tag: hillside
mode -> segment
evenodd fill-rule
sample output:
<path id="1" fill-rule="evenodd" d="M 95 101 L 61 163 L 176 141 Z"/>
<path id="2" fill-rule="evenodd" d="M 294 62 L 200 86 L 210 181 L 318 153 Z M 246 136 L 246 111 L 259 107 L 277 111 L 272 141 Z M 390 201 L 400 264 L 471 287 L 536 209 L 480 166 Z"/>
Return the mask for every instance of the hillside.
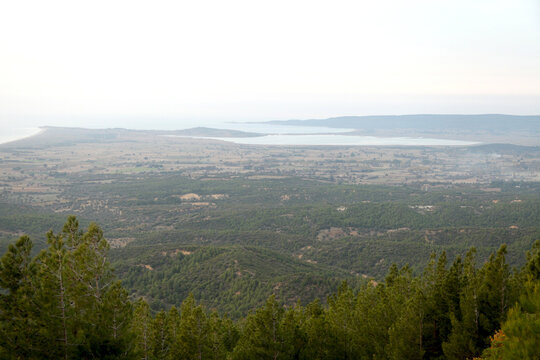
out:
<path id="1" fill-rule="evenodd" d="M 474 141 L 479 141 L 485 143 L 500 143 L 540 147 L 540 115 L 523 116 L 519 115 L 491 114 L 468 115 L 460 114 L 420 114 L 418 115 L 388 115 L 366 116 L 347 116 L 321 119 L 273 121 L 267 123 L 276 125 L 307 126 L 352 129 L 347 134 L 352 135 L 389 137 L 390 136 L 422 137 Z"/>
<path id="2" fill-rule="evenodd" d="M 507 247 L 503 244 L 482 264 L 477 263 L 476 248 L 469 249 L 464 257 L 448 258 L 446 253 L 432 254 L 420 275 L 414 275 L 409 267 L 391 266 L 383 282 L 367 281 L 354 289 L 344 281 L 323 306 L 317 298 L 305 306 L 299 302 L 285 306 L 292 290 L 295 297 L 310 287 L 305 276 L 315 268 L 293 261 L 289 258 L 251 247 L 199 247 L 165 248 L 131 256 L 145 261 L 131 264 L 127 280 L 140 269 L 145 275 L 138 282 L 139 289 L 145 289 L 144 295 L 132 292 L 131 298 L 108 262 L 109 246 L 101 229 L 94 223 L 82 230 L 76 218 L 70 215 L 60 232 L 48 231 L 48 246 L 35 257 L 30 253 L 34 242 L 26 235 L 11 244 L 0 260 L 0 354 L 1 358 L 96 358 L 119 359 L 143 358 L 182 359 L 205 358 L 226 359 L 359 359 L 428 358 L 461 359 L 481 356 L 486 359 L 500 357 L 532 359 L 536 356 L 539 341 L 534 322 L 540 311 L 538 300 L 540 280 L 540 241 L 536 241 L 527 253 L 527 262 L 520 270 L 510 272 L 506 261 Z M 198 304 L 192 294 L 210 292 L 213 299 L 240 297 L 243 305 L 257 307 L 236 321 Z M 259 304 L 255 303 L 260 293 L 254 287 L 268 277 L 286 275 L 273 288 L 273 294 Z M 179 308 L 172 306 L 165 311 L 150 308 L 147 298 L 156 294 L 182 303 Z M 323 291 L 329 279 L 319 276 L 312 285 Z M 208 282 L 213 276 L 221 280 L 219 286 L 209 287 Z M 235 318 L 243 309 L 231 306 L 230 311 Z M 190 284 L 195 291 L 187 296 L 184 291 Z M 258 271 L 265 273 L 260 280 L 254 280 Z M 186 285 L 186 278 L 196 279 Z"/>
<path id="3" fill-rule="evenodd" d="M 204 246 L 175 244 L 157 247 L 152 245 L 127 247 L 113 252 L 111 259 L 115 265 L 116 272 L 127 288 L 131 289 L 133 298 L 144 296 L 152 305 L 154 309 L 166 309 L 173 305 L 178 305 L 191 293 L 208 308 L 235 318 L 243 316 L 253 309 L 262 306 L 270 294 L 276 294 L 283 303 L 293 304 L 300 300 L 304 303 L 319 299 L 324 299 L 326 295 L 336 291 L 341 281 L 348 280 L 351 285 L 366 281 L 361 277 L 352 275 L 344 270 L 310 263 L 259 247 L 249 246 Z"/>

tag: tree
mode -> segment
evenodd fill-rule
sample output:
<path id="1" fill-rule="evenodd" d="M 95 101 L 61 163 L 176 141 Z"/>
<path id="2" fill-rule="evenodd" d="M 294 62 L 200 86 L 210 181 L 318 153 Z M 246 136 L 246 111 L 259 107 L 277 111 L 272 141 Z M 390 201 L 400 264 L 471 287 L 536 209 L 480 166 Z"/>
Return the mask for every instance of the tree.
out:
<path id="1" fill-rule="evenodd" d="M 34 288 L 35 264 L 31 258 L 32 242 L 28 236 L 22 236 L 14 244 L 10 244 L 7 251 L 0 259 L 0 315 L 0 358 L 30 358 L 36 355 L 39 344 L 35 341 L 39 330 L 38 326 L 39 309 L 36 305 L 33 298 Z"/>
<path id="2" fill-rule="evenodd" d="M 222 319 L 216 312 L 212 312 L 208 318 L 208 354 L 205 358 L 218 360 L 226 358 L 226 355 L 231 352 L 236 344 L 238 338 L 238 334 L 232 321 L 226 317 Z"/>
<path id="3" fill-rule="evenodd" d="M 315 301 L 307 305 L 304 312 L 305 319 L 303 323 L 303 331 L 306 337 L 306 343 L 301 352 L 301 359 L 328 359 L 332 357 L 332 354 L 337 353 L 338 336 L 330 329 L 330 325 L 328 319 L 328 315 L 318 299 L 315 300 Z"/>
<path id="4" fill-rule="evenodd" d="M 127 357 L 129 352 L 129 333 L 127 325 L 131 311 L 126 292 L 119 283 L 114 284 L 114 276 L 107 260 L 108 245 L 100 228 L 92 223 L 87 232 L 82 232 L 75 217 L 69 216 L 60 234 L 54 234 L 52 230 L 47 233 L 47 247 L 32 259 L 30 255 L 32 244 L 28 236 L 23 236 L 14 244 L 10 245 L 7 252 L 2 258 L 0 264 L 0 315 L 1 319 L 0 326 L 2 337 L 0 341 L 0 351 L 9 354 L 4 357 L 29 358 L 38 357 L 69 358 L 102 358 Z"/>
<path id="5" fill-rule="evenodd" d="M 239 341 L 233 353 L 233 359 L 289 359 L 292 352 L 292 344 L 288 343 L 288 338 L 282 326 L 284 311 L 276 300 L 273 294 L 266 302 L 264 306 L 248 317 Z"/>
<path id="6" fill-rule="evenodd" d="M 460 301 L 459 312 L 450 314 L 452 329 L 447 342 L 443 343 L 443 349 L 445 356 L 449 359 L 464 359 L 479 355 L 480 347 L 479 324 L 480 312 L 478 294 L 478 289 L 481 283 L 481 279 L 476 268 L 476 249 L 472 248 L 467 253 L 465 258 L 463 276 L 461 281 L 462 287 L 460 294 Z"/>
<path id="7" fill-rule="evenodd" d="M 132 327 L 135 333 L 135 340 L 134 351 L 138 358 L 145 360 L 149 360 L 152 352 L 151 341 L 152 336 L 151 331 L 151 324 L 152 320 L 148 303 L 141 298 L 135 303 L 132 323 Z"/>
<path id="8" fill-rule="evenodd" d="M 42 323 L 48 323 L 48 330 L 43 334 L 50 346 L 47 351 L 50 355 L 55 354 L 60 358 L 68 359 L 72 356 L 74 347 L 78 344 L 74 341 L 79 329 L 74 306 L 77 302 L 73 299 L 75 295 L 72 279 L 68 273 L 68 264 L 71 255 L 66 248 L 64 238 L 60 235 L 54 235 L 51 229 L 47 234 L 48 248 L 40 253 L 37 260 L 39 263 L 39 271 L 38 275 L 39 287 L 37 296 L 38 302 L 42 305 L 41 312 L 41 319 Z"/>
<path id="9" fill-rule="evenodd" d="M 178 359 L 180 356 L 180 352 L 181 352 L 179 339 L 178 339 L 180 331 L 180 315 L 176 307 L 172 306 L 167 314 L 167 332 L 170 338 L 170 348 L 168 354 L 168 359 Z"/>
<path id="10" fill-rule="evenodd" d="M 209 334 L 209 325 L 207 317 L 202 307 L 196 305 L 193 295 L 192 293 L 183 301 L 181 308 L 179 332 L 177 340 L 179 343 L 180 354 L 179 359 L 203 359 L 209 351 L 210 345 L 208 336 Z"/>
<path id="11" fill-rule="evenodd" d="M 527 262 L 522 272 L 525 283 L 522 294 L 517 302 L 509 311 L 506 320 L 502 325 L 502 329 L 495 333 L 492 339 L 490 348 L 486 349 L 483 354 L 483 358 L 488 359 L 518 360 L 519 359 L 527 360 L 537 359 L 540 346 L 540 241 L 536 241 L 531 250 L 527 255 Z"/>
<path id="12" fill-rule="evenodd" d="M 151 337 L 152 358 L 158 360 L 164 360 L 168 358 L 171 346 L 172 340 L 169 331 L 168 317 L 166 313 L 160 310 L 155 316 L 152 322 L 151 328 L 152 339 Z"/>
<path id="13" fill-rule="evenodd" d="M 498 330 L 490 339 L 490 347 L 484 350 L 482 354 L 482 358 L 476 358 L 474 359 L 498 360 L 502 359 L 502 355 L 504 342 L 506 338 L 506 336 L 502 330 Z"/>
<path id="14" fill-rule="evenodd" d="M 538 358 L 538 350 L 540 347 L 540 281 L 530 281 L 526 286 L 525 292 L 520 298 L 518 302 L 509 312 L 506 321 L 502 324 L 502 329 L 506 335 L 503 345 L 502 353 L 503 355 L 502 359 L 516 359 L 530 360 Z"/>
<path id="15" fill-rule="evenodd" d="M 106 331 L 107 328 L 119 326 L 118 322 L 111 325 L 115 320 L 114 316 L 116 311 L 122 311 L 126 313 L 127 309 L 122 309 L 122 302 L 108 303 L 107 299 L 112 300 L 113 295 L 120 296 L 124 303 L 127 299 L 127 293 L 122 292 L 117 284 L 108 260 L 109 245 L 103 235 L 103 231 L 94 223 L 90 224 L 87 231 L 83 233 L 78 230 L 78 223 L 74 217 L 69 217 L 62 234 L 66 240 L 69 251 L 67 259 L 67 277 L 75 304 L 74 309 L 77 329 L 76 334 L 77 353 L 79 357 L 85 357 L 104 358 L 106 353 L 108 358 L 125 355 L 127 350 L 121 346 L 126 345 L 120 340 L 118 332 L 110 331 Z M 109 294 L 112 290 L 115 294 Z"/>
<path id="16" fill-rule="evenodd" d="M 103 299 L 103 317 L 100 323 L 100 336 L 107 336 L 110 340 L 111 350 L 108 355 L 117 354 L 117 358 L 128 359 L 133 355 L 133 348 L 132 344 L 134 335 L 131 329 L 131 325 L 133 314 L 133 308 L 132 304 L 129 300 L 128 294 L 119 281 L 115 281 L 109 288 Z"/>
<path id="17" fill-rule="evenodd" d="M 487 263 L 483 266 L 482 271 L 483 278 L 479 290 L 479 304 L 480 308 L 479 325 L 479 335 L 482 342 L 478 345 L 485 348 L 489 343 L 489 336 L 499 329 L 508 308 L 508 303 L 513 301 L 509 300 L 509 294 L 511 294 L 510 283 L 510 275 L 508 267 L 505 260 L 505 256 L 507 251 L 506 245 L 502 244 L 497 253 L 491 255 Z"/>
<path id="18" fill-rule="evenodd" d="M 414 284 L 414 292 L 403 305 L 401 313 L 394 323 L 389 327 L 389 342 L 386 348 L 388 354 L 391 359 L 423 359 L 425 352 L 423 341 L 426 305 L 426 299 L 421 287 L 419 284 Z"/>
<path id="19" fill-rule="evenodd" d="M 353 339 L 356 331 L 355 327 L 362 324 L 357 322 L 355 314 L 358 310 L 356 305 L 356 298 L 351 288 L 344 282 L 339 288 L 337 293 L 329 298 L 327 315 L 329 331 L 335 335 L 336 345 L 333 349 L 332 357 L 348 359 L 355 357 L 356 347 L 362 345 L 360 341 Z M 369 301 L 369 296 L 364 299 Z"/>

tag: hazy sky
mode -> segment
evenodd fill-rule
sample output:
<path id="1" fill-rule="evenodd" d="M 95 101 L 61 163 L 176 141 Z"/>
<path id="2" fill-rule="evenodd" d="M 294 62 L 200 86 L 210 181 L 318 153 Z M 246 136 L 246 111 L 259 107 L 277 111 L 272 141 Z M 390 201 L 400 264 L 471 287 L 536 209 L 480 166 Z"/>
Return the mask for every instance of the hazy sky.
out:
<path id="1" fill-rule="evenodd" d="M 540 0 L 530 0 L 374 1 L 293 1 L 235 1 L 138 1 L 14 0 L 0 2 L 0 122 L 16 119 L 39 119 L 43 123 L 64 124 L 77 119 L 99 124 L 108 124 L 109 119 L 136 119 L 143 124 L 146 118 L 252 120 L 322 117 L 344 115 L 420 113 L 489 113 L 540 114 Z"/>

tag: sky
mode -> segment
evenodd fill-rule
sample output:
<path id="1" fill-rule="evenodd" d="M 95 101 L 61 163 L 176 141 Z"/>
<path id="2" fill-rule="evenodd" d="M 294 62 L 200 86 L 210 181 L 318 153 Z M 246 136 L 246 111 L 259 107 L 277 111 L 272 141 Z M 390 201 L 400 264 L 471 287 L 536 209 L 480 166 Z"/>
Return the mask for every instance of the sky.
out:
<path id="1" fill-rule="evenodd" d="M 233 121 L 316 118 L 346 115 L 433 113 L 485 113 L 540 114 L 540 0 L 465 0 L 289 1 L 228 0 L 224 1 L 135 1 L 18 0 L 0 2 L 0 123 L 17 123 L 31 125 L 85 125 L 89 127 L 118 126 L 145 128 L 208 120 Z"/>

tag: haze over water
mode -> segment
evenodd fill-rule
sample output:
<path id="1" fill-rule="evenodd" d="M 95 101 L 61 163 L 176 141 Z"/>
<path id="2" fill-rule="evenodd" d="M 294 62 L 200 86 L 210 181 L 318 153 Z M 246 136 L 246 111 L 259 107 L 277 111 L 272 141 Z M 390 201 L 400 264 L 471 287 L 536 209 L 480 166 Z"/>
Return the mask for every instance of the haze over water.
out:
<path id="1" fill-rule="evenodd" d="M 9 142 L 17 140 L 38 134 L 42 130 L 37 127 L 15 127 L 8 124 L 0 124 L 0 144 Z"/>
<path id="2" fill-rule="evenodd" d="M 386 146 L 392 145 L 403 146 L 464 146 L 478 144 L 476 142 L 447 139 L 400 137 L 386 137 L 339 135 L 353 129 L 303 126 L 290 126 L 259 123 L 219 122 L 209 122 L 195 124 L 200 126 L 234 130 L 255 133 L 268 134 L 263 136 L 253 137 L 242 137 L 238 138 L 232 137 L 223 138 L 219 137 L 192 137 L 202 139 L 219 140 L 243 144 L 259 145 L 310 146 Z M 42 129 L 35 127 L 16 127 L 9 124 L 0 124 L 0 144 L 10 142 L 38 134 Z M 168 129 L 180 130 L 193 127 L 194 123 L 184 123 Z M 150 127 L 150 129 L 159 130 L 173 125 L 157 127 Z M 166 135 L 174 137 L 174 135 Z"/>
<path id="3" fill-rule="evenodd" d="M 465 146 L 478 144 L 478 142 L 445 139 L 423 138 L 398 137 L 353 136 L 334 134 L 276 134 L 257 137 L 232 138 L 210 137 L 192 137 L 194 138 L 218 140 L 231 142 L 239 144 L 259 145 L 308 146 Z M 172 134 L 171 137 L 176 137 Z"/>

